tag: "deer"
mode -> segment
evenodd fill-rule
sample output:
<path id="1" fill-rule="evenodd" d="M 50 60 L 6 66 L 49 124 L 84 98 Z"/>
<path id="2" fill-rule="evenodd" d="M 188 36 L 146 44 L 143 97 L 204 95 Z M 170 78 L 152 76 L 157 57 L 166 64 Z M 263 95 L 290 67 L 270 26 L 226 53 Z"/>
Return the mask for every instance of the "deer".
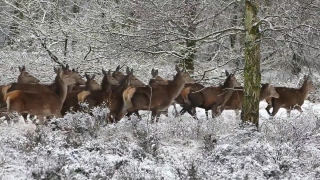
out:
<path id="1" fill-rule="evenodd" d="M 104 102 L 106 102 L 106 106 L 110 111 L 108 114 L 106 121 L 107 123 L 111 123 L 116 122 L 116 116 L 123 103 L 122 100 L 122 93 L 126 87 L 127 88 L 131 83 L 130 81 L 132 78 L 133 74 L 133 70 L 129 70 L 122 80 L 119 82 L 111 76 L 111 71 L 109 70 L 107 74 L 104 70 L 103 73 L 105 76 L 102 82 L 102 90 L 98 91 L 84 91 L 78 94 L 78 102 L 88 102 L 90 108 L 91 107 L 100 105 Z M 136 111 L 137 112 L 132 112 L 134 113 L 140 118 L 141 118 L 138 112 Z"/>
<path id="2" fill-rule="evenodd" d="M 159 111 L 166 109 L 170 106 L 173 100 L 179 95 L 185 84 L 185 79 L 184 81 L 183 75 L 184 69 L 181 71 L 177 65 L 175 66 L 176 74 L 173 80 L 166 85 L 159 85 L 152 87 L 144 86 L 146 87 L 129 87 L 125 89 L 122 95 L 123 100 L 123 104 L 119 114 L 117 117 L 117 120 L 120 120 L 125 114 L 141 110 L 150 110 L 152 113 L 152 117 L 157 123 L 160 114 Z"/>
<path id="3" fill-rule="evenodd" d="M 214 118 L 220 115 L 221 115 L 222 111 L 225 110 L 240 110 L 242 107 L 242 103 L 244 99 L 244 91 L 243 93 L 244 88 L 242 87 L 235 87 L 233 91 L 233 92 L 228 100 L 224 102 L 220 101 L 221 102 L 218 101 L 212 108 L 212 118 Z M 268 83 L 266 84 L 261 84 L 260 94 L 259 101 L 262 101 L 266 99 L 267 98 L 279 98 L 279 94 L 276 91 L 273 85 L 271 85 Z"/>
<path id="4" fill-rule="evenodd" d="M 240 86 L 240 83 L 235 78 L 233 73 L 229 75 L 228 71 L 224 71 L 227 77 L 223 85 L 219 85 L 218 87 L 210 86 L 212 87 L 205 87 L 202 85 L 197 83 L 193 85 L 187 86 L 185 88 L 181 94 L 180 100 L 183 105 L 182 104 L 183 109 L 180 112 L 180 114 L 185 114 L 183 113 L 187 112 L 196 119 L 197 119 L 195 108 L 196 107 L 204 108 L 205 110 L 206 117 L 208 120 L 208 110 L 211 110 L 210 106 L 212 106 L 217 100 L 221 100 L 227 101 L 230 97 L 233 91 L 233 88 L 236 87 Z M 217 96 L 216 92 L 217 93 L 222 93 Z M 206 104 L 201 104 L 204 103 Z"/>
<path id="5" fill-rule="evenodd" d="M 298 110 L 301 114 L 303 111 L 301 108 L 302 104 L 303 105 L 305 98 L 306 100 L 310 92 L 314 89 L 312 81 L 311 81 L 309 76 L 305 75 L 304 77 L 304 81 L 301 87 L 299 88 L 276 87 L 275 88 L 276 92 L 281 96 L 278 98 L 271 97 L 266 99 L 268 105 L 266 108 L 266 110 L 271 117 L 275 116 L 280 108 L 285 108 L 287 112 L 287 117 L 290 117 L 291 110 L 294 109 Z M 272 113 L 269 112 L 272 107 L 273 109 Z"/>
<path id="6" fill-rule="evenodd" d="M 53 92 L 57 90 L 57 84 L 58 83 L 54 82 L 51 84 L 39 84 L 21 83 L 14 83 L 7 85 L 2 88 L 2 94 L 3 96 L 8 93 L 12 91 L 17 90 L 33 92 L 39 92 L 37 93 L 44 92 Z M 71 78 L 77 82 L 79 82 L 79 75 L 75 71 L 69 70 L 68 65 L 65 66 L 67 67 L 62 66 L 62 70 L 67 74 L 68 74 L 69 78 Z M 25 122 L 27 122 L 27 114 L 23 113 L 22 112 L 23 119 L 24 117 Z M 57 70 L 58 69 L 54 68 L 55 73 L 57 74 Z M 5 105 L 5 102 L 1 103 L 1 104 Z M 1 102 L 3 99 L 4 98 L 1 98 Z"/>
<path id="7" fill-rule="evenodd" d="M 35 83 L 37 84 L 41 81 L 39 80 L 26 71 L 26 69 L 24 65 L 22 67 L 18 66 L 19 70 L 20 73 L 17 80 L 17 83 Z M 6 107 L 5 106 L 5 102 L 3 101 L 4 95 L 3 95 L 8 89 L 9 88 L 4 85 L 0 85 L 0 91 L 1 89 L 0 98 L 0 108 Z M 6 88 L 3 88 L 4 87 Z"/>
<path id="8" fill-rule="evenodd" d="M 78 101 L 82 103 L 86 101 L 89 105 L 89 109 L 90 108 L 101 105 L 105 100 L 108 97 L 106 97 L 111 90 L 112 89 L 116 88 L 119 84 L 119 83 L 116 79 L 112 77 L 111 72 L 111 70 L 110 69 L 107 73 L 106 71 L 102 69 L 102 74 L 103 72 L 104 77 L 101 84 L 102 89 L 98 90 L 91 90 L 83 91 L 80 93 L 79 93 L 77 97 Z"/>
<path id="9" fill-rule="evenodd" d="M 26 69 L 24 65 L 21 68 L 19 65 L 18 69 L 19 68 L 20 73 L 17 80 L 17 83 L 33 83 L 37 84 L 41 81 L 39 80 L 26 71 Z M 0 108 L 4 107 L 5 103 L 3 101 L 3 93 L 6 93 L 7 89 L 8 91 L 7 87 L 5 88 L 4 89 L 2 88 L 6 86 L 5 85 L 1 85 L 0 88 L 1 91 L 0 96 Z"/>
<path id="10" fill-rule="evenodd" d="M 76 84 L 70 85 L 68 87 L 68 91 L 70 91 L 74 90 L 75 87 L 79 87 L 81 88 L 80 84 L 81 85 L 85 85 L 86 81 L 82 79 L 82 77 L 79 72 L 74 69 L 74 67 L 71 71 L 68 64 L 64 65 L 66 66 L 62 65 L 61 64 L 62 70 L 63 70 L 69 73 L 72 77 L 73 78 L 76 80 Z M 51 89 L 55 89 L 55 87 L 50 87 Z"/>
<path id="11" fill-rule="evenodd" d="M 26 69 L 24 65 L 21 68 L 19 65 L 18 69 L 19 67 L 20 74 L 19 74 L 17 82 L 20 83 L 35 83 L 37 84 L 41 81 L 39 80 L 26 71 Z"/>
<path id="12" fill-rule="evenodd" d="M 62 108 L 61 113 L 63 116 L 71 109 L 69 108 L 73 108 L 73 111 L 77 111 L 81 110 L 80 106 L 78 103 L 78 94 L 84 90 L 89 91 L 91 90 L 96 91 L 101 89 L 101 86 L 94 80 L 95 76 L 96 75 L 91 76 L 87 74 L 85 74 L 86 80 L 87 78 L 86 85 L 83 90 L 75 90 L 67 93 L 67 96 L 64 102 Z"/>
<path id="13" fill-rule="evenodd" d="M 173 80 L 165 80 L 161 77 L 158 74 L 158 70 L 156 70 L 152 68 L 151 73 L 152 77 L 153 78 L 149 80 L 149 86 L 162 85 L 169 85 L 167 84 Z M 185 85 L 184 89 L 185 89 L 187 85 L 187 87 L 192 86 L 197 86 L 194 84 L 196 84 L 195 80 L 191 77 L 189 73 L 185 72 L 183 72 L 183 77 L 185 81 Z M 173 105 L 175 112 L 176 118 L 179 114 L 176 108 L 176 102 L 180 104 L 181 106 L 184 102 L 184 98 L 183 100 L 180 100 L 180 97 L 184 95 L 181 95 L 185 93 L 186 92 L 182 90 L 182 91 L 177 98 L 173 101 L 171 105 Z M 161 112 L 164 112 L 167 117 L 168 117 L 168 109 L 165 110 Z"/>
<path id="14" fill-rule="evenodd" d="M 62 117 L 61 113 L 61 109 L 66 97 L 67 93 L 67 85 L 71 85 L 76 83 L 75 79 L 70 77 L 70 75 L 59 68 L 55 70 L 56 74 L 55 83 L 57 88 L 55 92 L 31 92 L 19 90 L 15 90 L 5 94 L 4 99 L 7 105 L 7 112 L 17 111 L 19 113 L 26 113 L 30 114 L 35 115 L 40 119 L 38 125 L 42 125 L 44 122 L 44 117 L 52 115 L 58 118 Z"/>
<path id="15" fill-rule="evenodd" d="M 233 88 L 235 87 L 239 87 L 241 84 L 238 82 L 233 73 L 229 74 L 226 70 L 226 73 L 227 77 L 224 83 L 216 87 L 215 86 L 205 87 L 197 91 L 191 92 L 187 95 L 188 100 L 190 103 L 190 105 L 185 104 L 184 109 L 182 109 L 180 113 L 182 114 L 186 111 L 195 118 L 197 119 L 195 114 L 195 110 L 192 109 L 197 107 L 205 109 L 206 117 L 208 120 L 208 111 L 211 110 L 213 105 L 218 102 L 226 102 L 233 92 Z"/>
<path id="16" fill-rule="evenodd" d="M 120 65 L 118 65 L 115 71 L 112 73 L 112 77 L 113 77 L 120 82 L 120 81 L 126 77 L 126 75 L 125 75 L 121 72 L 120 71 Z M 130 80 L 130 84 L 134 86 L 145 86 L 145 84 L 138 79 L 133 75 L 132 75 Z M 126 73 L 128 74 L 131 73 L 130 69 L 128 66 L 126 69 Z"/>
<path id="17" fill-rule="evenodd" d="M 6 86 L 2 91 L 4 94 L 14 90 L 18 90 L 36 92 L 48 92 L 55 91 L 56 89 L 56 84 L 54 81 L 54 83 L 47 85 L 49 84 L 39 84 L 21 83 L 13 83 L 9 85 Z M 81 77 L 79 73 L 74 70 L 70 70 L 68 65 L 64 66 L 62 66 L 62 70 L 66 73 L 67 73 L 69 77 L 75 80 L 77 84 L 78 83 L 84 84 L 86 83 Z M 55 72 L 56 70 L 54 67 Z"/>

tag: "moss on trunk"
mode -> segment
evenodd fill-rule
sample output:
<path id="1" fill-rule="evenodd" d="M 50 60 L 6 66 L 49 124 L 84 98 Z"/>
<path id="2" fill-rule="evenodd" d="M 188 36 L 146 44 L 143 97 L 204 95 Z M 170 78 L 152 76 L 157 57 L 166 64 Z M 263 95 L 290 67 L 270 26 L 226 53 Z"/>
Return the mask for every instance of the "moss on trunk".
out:
<path id="1" fill-rule="evenodd" d="M 245 0 L 245 27 L 246 31 L 245 40 L 245 58 L 244 81 L 244 99 L 243 103 L 242 108 L 241 118 L 243 122 L 250 122 L 256 125 L 257 129 L 259 125 L 259 107 L 260 85 L 261 80 L 260 65 L 260 36 L 257 13 L 258 13 L 258 5 L 255 1 L 251 1 Z"/>

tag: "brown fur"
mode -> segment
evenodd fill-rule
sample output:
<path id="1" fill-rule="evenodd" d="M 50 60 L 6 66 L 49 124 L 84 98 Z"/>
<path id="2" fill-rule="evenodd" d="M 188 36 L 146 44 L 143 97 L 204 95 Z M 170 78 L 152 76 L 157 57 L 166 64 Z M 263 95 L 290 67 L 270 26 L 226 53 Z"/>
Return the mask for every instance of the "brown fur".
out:
<path id="1" fill-rule="evenodd" d="M 159 115 L 158 111 L 168 108 L 171 104 L 174 99 L 179 95 L 184 86 L 185 82 L 181 71 L 179 69 L 177 65 L 176 68 L 177 73 L 172 81 L 167 85 L 160 85 L 153 87 L 138 87 L 133 90 L 127 90 L 133 94 L 128 93 L 123 95 L 123 101 L 125 101 L 121 111 L 118 117 L 120 119 L 128 112 L 132 112 L 140 110 L 152 110 L 152 117 L 158 120 Z"/>
<path id="2" fill-rule="evenodd" d="M 149 84 L 149 86 L 154 87 L 152 86 L 163 85 L 167 85 L 173 80 L 165 80 L 161 77 L 158 74 L 158 70 L 152 69 L 151 71 L 152 79 L 150 79 Z M 185 82 L 186 83 L 185 85 L 189 84 L 191 85 L 195 83 L 195 80 L 191 77 L 189 73 L 185 72 L 184 71 L 182 75 Z M 180 93 L 180 95 L 172 102 L 171 106 L 172 105 L 173 105 L 175 112 L 175 116 L 176 118 L 179 114 L 176 107 L 176 101 L 180 99 L 179 97 L 182 97 Z M 184 98 L 182 98 L 182 101 L 179 101 L 180 105 L 186 101 L 188 101 L 187 95 L 185 95 Z M 161 111 L 162 112 L 168 117 L 168 109 Z"/>
<path id="3" fill-rule="evenodd" d="M 191 103 L 188 98 L 188 94 L 190 93 L 192 87 L 188 86 L 190 87 L 184 87 L 182 91 L 181 90 L 181 94 L 180 94 L 185 104 L 186 104 L 190 105 Z"/>
<path id="4" fill-rule="evenodd" d="M 55 81 L 57 85 L 57 89 L 56 92 L 31 92 L 23 91 L 19 90 L 10 92 L 5 95 L 4 99 L 7 103 L 7 109 L 10 113 L 10 111 L 16 111 L 19 113 L 26 113 L 38 116 L 41 124 L 43 123 L 43 118 L 46 116 L 53 115 L 57 117 L 62 117 L 61 112 L 62 105 L 66 97 L 67 91 L 67 85 L 75 83 L 75 79 L 69 78 L 69 75 L 64 73 L 60 70 L 58 70 L 57 75 Z"/>
<path id="5" fill-rule="evenodd" d="M 217 87 L 212 86 L 210 87 L 203 88 L 199 90 L 195 91 L 191 91 L 188 96 L 189 100 L 192 104 L 189 106 L 185 106 L 183 110 L 180 112 L 182 113 L 186 111 L 190 113 L 193 117 L 196 117 L 195 112 L 196 111 L 191 112 L 192 108 L 199 107 L 205 109 L 207 120 L 208 118 L 208 110 L 209 110 L 218 102 L 224 102 L 225 96 L 229 93 L 225 93 L 229 90 L 225 88 L 233 88 L 240 85 L 240 84 L 236 79 L 233 74 L 230 74 L 225 81 L 224 84 Z M 199 89 L 201 86 L 196 87 Z"/>
<path id="6" fill-rule="evenodd" d="M 90 91 L 83 91 L 77 95 L 78 101 L 79 102 L 83 103 L 84 102 L 86 97 L 90 94 Z"/>
<path id="7" fill-rule="evenodd" d="M 285 108 L 287 111 L 287 116 L 290 116 L 290 113 L 292 109 L 296 109 L 302 112 L 301 106 L 303 105 L 304 101 L 308 96 L 309 92 L 312 90 L 313 86 L 312 81 L 309 80 L 309 77 L 305 77 L 305 79 L 303 85 L 299 88 L 276 87 L 275 88 L 276 92 L 280 95 L 280 97 L 276 99 L 274 98 L 270 98 L 266 99 L 268 105 L 266 108 L 267 112 L 272 116 L 276 115 L 276 114 L 280 108 Z M 271 106 L 273 109 L 272 113 L 270 113 Z"/>
<path id="8" fill-rule="evenodd" d="M 242 108 L 242 103 L 244 99 L 244 96 L 243 87 L 236 87 L 234 91 L 229 100 L 224 103 L 221 107 L 222 101 L 219 102 L 219 100 L 212 108 L 212 116 L 213 118 L 222 113 L 223 110 L 238 110 Z M 262 86 L 260 92 L 260 101 L 262 101 L 267 98 L 278 98 L 279 96 L 279 94 L 278 94 L 273 86 L 269 84 L 262 84 Z M 220 110 L 219 108 L 220 106 Z"/>
<path id="9" fill-rule="evenodd" d="M 39 80 L 26 71 L 26 70 L 25 66 L 21 66 L 23 67 L 19 67 L 20 75 L 19 74 L 17 82 L 20 83 L 38 83 L 41 81 Z"/>

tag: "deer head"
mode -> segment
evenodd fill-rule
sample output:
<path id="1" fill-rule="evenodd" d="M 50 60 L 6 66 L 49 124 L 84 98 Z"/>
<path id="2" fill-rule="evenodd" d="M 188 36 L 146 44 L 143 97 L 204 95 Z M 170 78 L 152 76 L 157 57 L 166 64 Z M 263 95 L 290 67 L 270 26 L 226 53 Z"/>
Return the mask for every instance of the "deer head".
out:
<path id="1" fill-rule="evenodd" d="M 20 72 L 20 75 L 18 77 L 18 83 L 39 83 L 40 81 L 29 73 L 27 72 L 25 66 L 21 66 L 23 67 L 18 67 Z"/>

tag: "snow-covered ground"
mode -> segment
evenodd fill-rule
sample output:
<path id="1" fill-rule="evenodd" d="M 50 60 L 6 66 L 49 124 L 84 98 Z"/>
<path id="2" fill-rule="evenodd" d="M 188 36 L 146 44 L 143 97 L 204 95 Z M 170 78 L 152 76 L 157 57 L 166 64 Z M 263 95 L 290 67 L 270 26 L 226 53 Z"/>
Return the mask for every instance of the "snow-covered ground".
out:
<path id="1" fill-rule="evenodd" d="M 31 123 L 25 124 L 21 117 L 13 119 L 17 122 L 0 120 L 0 179 L 109 179 L 162 179 L 166 180 L 179 179 L 309 179 L 320 179 L 320 105 L 306 101 L 302 107 L 304 112 L 300 113 L 295 110 L 291 112 L 291 117 L 286 117 L 286 111 L 282 109 L 271 120 L 265 110 L 266 102 L 260 102 L 260 132 L 255 131 L 254 128 L 239 127 L 240 119 L 233 111 L 224 111 L 219 118 L 206 120 L 203 109 L 197 109 L 199 120 L 195 120 L 186 114 L 178 118 L 172 117 L 172 107 L 170 107 L 169 117 L 161 116 L 159 123 L 152 124 L 148 119 L 149 112 L 142 112 L 144 120 L 138 121 L 135 117 L 130 121 L 123 119 L 119 123 L 101 126 L 106 110 L 99 108 L 94 109 L 95 118 L 83 113 L 67 114 L 63 119 L 55 119 L 53 124 L 37 128 Z M 40 78 L 42 82 L 51 82 L 53 78 L 52 64 L 45 55 L 37 54 L 31 55 L 22 53 L 0 53 L 1 59 L 0 63 L 2 70 L 0 74 L 2 84 L 16 81 L 18 70 L 17 65 L 23 65 L 23 58 L 34 59 L 27 66 L 31 74 Z M 107 65 L 96 65 L 96 69 L 86 66 L 81 67 L 80 71 L 101 72 L 101 67 L 107 69 L 116 67 L 118 62 L 111 62 Z M 138 75 L 145 83 L 150 76 L 145 67 L 139 67 L 139 63 L 131 63 Z M 172 77 L 171 65 L 160 66 L 160 75 Z"/>
<path id="2" fill-rule="evenodd" d="M 285 110 L 281 110 L 275 118 L 270 121 L 264 109 L 267 103 L 261 102 L 260 119 L 261 132 L 257 132 L 249 128 L 240 128 L 238 125 L 240 121 L 233 111 L 224 111 L 221 117 L 207 121 L 203 110 L 198 109 L 199 121 L 192 119 L 188 114 L 178 118 L 162 116 L 160 123 L 150 124 L 146 115 L 141 122 L 134 118 L 130 121 L 124 119 L 120 122 L 105 127 L 94 124 L 101 122 L 104 110 L 96 109 L 96 119 L 84 113 L 68 114 L 65 118 L 55 120 L 59 127 L 67 127 L 73 131 L 56 130 L 54 124 L 36 129 L 32 123 L 26 124 L 21 120 L 17 123 L 11 123 L 1 122 L 0 127 L 1 134 L 0 143 L 0 176 L 4 179 L 108 179 L 246 179 L 320 179 L 320 138 L 318 114 L 320 106 L 307 101 L 303 106 L 304 112 L 301 114 L 293 110 L 291 118 L 287 118 Z"/>

